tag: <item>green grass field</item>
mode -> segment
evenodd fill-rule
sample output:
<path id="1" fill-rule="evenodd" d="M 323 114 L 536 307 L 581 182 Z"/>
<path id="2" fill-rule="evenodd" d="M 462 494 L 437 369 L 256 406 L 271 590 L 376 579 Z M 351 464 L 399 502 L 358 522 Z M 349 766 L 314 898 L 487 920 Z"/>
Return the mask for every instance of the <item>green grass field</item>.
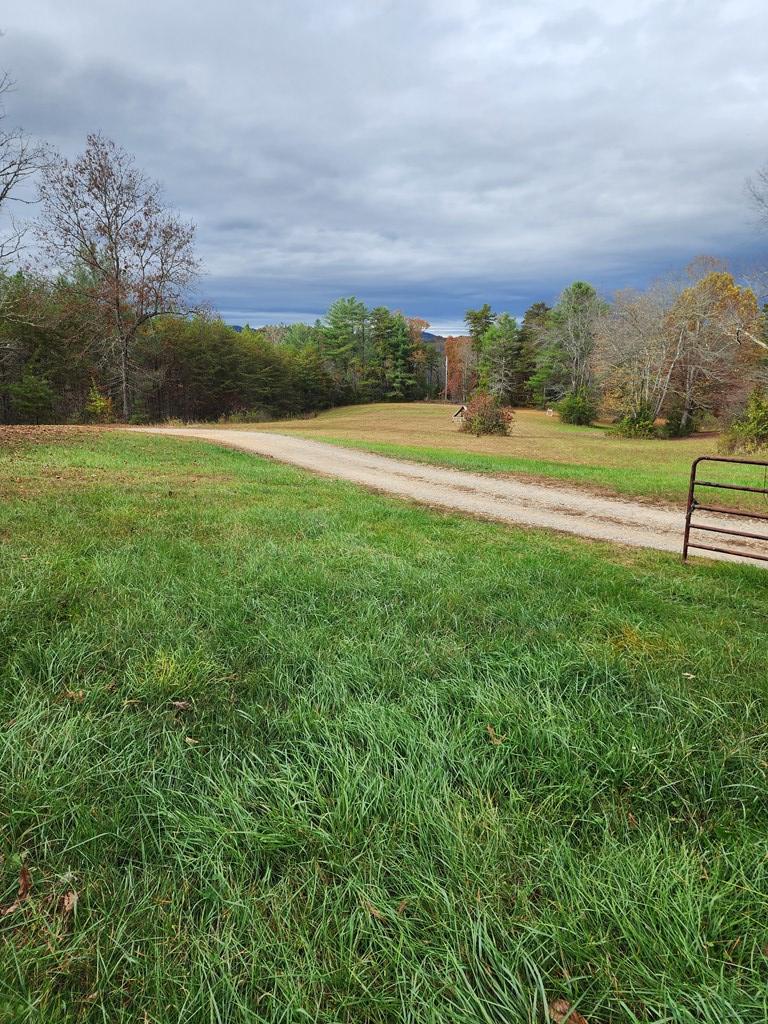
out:
<path id="1" fill-rule="evenodd" d="M 685 505 L 692 460 L 702 455 L 717 455 L 717 437 L 712 432 L 674 441 L 622 439 L 611 435 L 607 426 L 578 427 L 561 424 L 557 417 L 548 418 L 544 412 L 518 409 L 510 437 L 475 437 L 461 432 L 452 418 L 456 405 L 409 403 L 344 407 L 320 414 L 314 419 L 261 424 L 255 429 L 294 434 L 338 444 L 357 447 L 385 455 L 482 473 L 509 474 L 522 478 L 544 478 L 596 491 Z M 764 487 L 768 478 L 765 469 L 738 469 L 718 465 L 713 480 Z M 768 511 L 768 499 L 719 491 L 716 502 L 737 507 L 760 507 Z"/>
<path id="2" fill-rule="evenodd" d="M 206 443 L 93 430 L 20 443 L 0 463 L 0 1021 L 163 1024 L 544 1022 L 551 999 L 567 1000 L 593 1024 L 644 1022 L 763 1024 L 768 1016 L 768 574 L 759 567 L 692 561 L 442 515 Z"/>

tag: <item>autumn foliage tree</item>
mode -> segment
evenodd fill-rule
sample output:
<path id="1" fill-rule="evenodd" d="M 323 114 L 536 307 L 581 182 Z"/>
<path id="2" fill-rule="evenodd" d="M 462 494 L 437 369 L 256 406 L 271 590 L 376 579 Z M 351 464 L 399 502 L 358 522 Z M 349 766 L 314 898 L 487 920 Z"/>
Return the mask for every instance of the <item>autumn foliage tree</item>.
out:
<path id="1" fill-rule="evenodd" d="M 464 412 L 460 428 L 462 431 L 471 433 L 476 436 L 491 435 L 504 436 L 508 435 L 514 420 L 514 414 L 511 408 L 502 405 L 498 398 L 486 392 L 477 392 L 471 399 Z"/>
<path id="2" fill-rule="evenodd" d="M 473 345 L 472 337 L 467 336 L 450 336 L 445 339 L 446 375 L 446 398 L 464 401 L 474 388 L 477 381 L 477 355 Z"/>
<path id="3" fill-rule="evenodd" d="M 101 134 L 90 134 L 85 152 L 72 162 L 53 152 L 46 165 L 38 191 L 43 210 L 36 227 L 41 249 L 54 267 L 66 272 L 82 270 L 83 292 L 116 370 L 123 419 L 130 419 L 132 398 L 132 351 L 139 333 L 151 320 L 164 314 L 186 312 L 185 293 L 200 270 L 193 250 L 194 226 L 184 223 L 163 201 L 161 187 L 136 168 L 133 157 Z"/>
<path id="4" fill-rule="evenodd" d="M 668 330 L 675 340 L 674 367 L 671 376 L 671 390 L 676 400 L 681 432 L 686 433 L 698 412 L 732 413 L 735 405 L 743 402 L 748 392 L 751 373 L 759 358 L 759 349 L 739 345 L 739 331 L 757 332 L 760 314 L 756 298 L 750 289 L 741 287 L 716 261 L 698 260 L 688 268 L 692 280 L 690 285 L 682 290 L 670 312 Z"/>

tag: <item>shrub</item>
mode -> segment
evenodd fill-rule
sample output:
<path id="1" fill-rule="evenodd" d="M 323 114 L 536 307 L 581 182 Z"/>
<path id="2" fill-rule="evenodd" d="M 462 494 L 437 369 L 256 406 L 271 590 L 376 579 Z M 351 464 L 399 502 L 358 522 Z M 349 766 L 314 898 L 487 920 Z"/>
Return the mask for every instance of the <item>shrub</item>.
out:
<path id="1" fill-rule="evenodd" d="M 83 409 L 83 418 L 85 423 L 110 423 L 115 421 L 112 399 L 102 393 L 95 381 L 94 379 L 88 394 L 88 398 Z"/>
<path id="2" fill-rule="evenodd" d="M 655 426 L 653 411 L 648 405 L 642 405 L 638 410 L 621 418 L 613 427 L 612 432 L 619 436 L 630 438 L 652 438 L 658 436 Z"/>
<path id="3" fill-rule="evenodd" d="M 216 422 L 220 424 L 244 424 L 268 422 L 279 417 L 277 417 L 264 408 L 256 408 L 251 410 L 241 409 L 232 411 L 221 415 L 217 418 Z"/>
<path id="4" fill-rule="evenodd" d="M 736 453 L 753 454 L 764 452 L 768 447 L 768 399 L 761 387 L 757 387 L 751 395 L 744 415 L 733 423 L 730 428 L 721 438 L 718 446 L 720 451 L 726 454 Z"/>
<path id="5" fill-rule="evenodd" d="M 489 394 L 482 392 L 477 392 L 473 397 L 467 407 L 460 429 L 478 436 L 485 435 L 493 435 L 508 436 L 514 419 L 514 414 L 511 408 L 502 406 L 496 398 Z"/>
<path id="6" fill-rule="evenodd" d="M 556 406 L 561 421 L 570 424 L 587 426 L 591 425 L 597 415 L 597 404 L 593 395 L 585 390 L 580 390 L 562 399 Z"/>
<path id="7" fill-rule="evenodd" d="M 669 410 L 666 424 L 660 428 L 659 435 L 667 439 L 680 438 L 691 436 L 697 428 L 697 422 L 694 416 L 690 416 L 683 423 L 684 410 L 682 406 L 676 406 Z"/>

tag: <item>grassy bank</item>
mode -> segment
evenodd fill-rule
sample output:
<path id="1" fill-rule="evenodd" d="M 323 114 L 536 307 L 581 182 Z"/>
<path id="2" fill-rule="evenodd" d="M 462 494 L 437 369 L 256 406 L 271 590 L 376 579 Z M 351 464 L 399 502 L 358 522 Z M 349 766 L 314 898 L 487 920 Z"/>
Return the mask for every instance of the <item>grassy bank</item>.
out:
<path id="1" fill-rule="evenodd" d="M 590 1021 L 759 1022 L 768 1016 L 767 576 L 761 568 L 679 560 L 439 515 L 202 442 L 110 433 L 19 445 L 0 465 L 0 1020 L 46 1022 L 455 1022 L 544 1020 L 542 1005 L 558 997 L 576 1005 Z"/>
<path id="2" fill-rule="evenodd" d="M 544 478 L 608 493 L 681 504 L 685 502 L 692 459 L 702 455 L 717 455 L 717 436 L 710 434 L 672 441 L 623 439 L 611 436 L 608 427 L 573 427 L 536 410 L 518 410 L 510 437 L 475 437 L 461 432 L 451 418 L 456 406 L 411 403 L 345 407 L 320 414 L 316 418 L 260 425 L 257 429 L 288 433 L 368 450 L 384 455 L 482 473 L 510 474 L 522 478 Z M 719 466 L 716 472 L 717 480 L 764 486 L 764 470 L 737 470 Z M 767 506 L 764 498 L 750 500 L 744 493 L 734 497 L 720 491 L 717 502 L 742 507 Z"/>

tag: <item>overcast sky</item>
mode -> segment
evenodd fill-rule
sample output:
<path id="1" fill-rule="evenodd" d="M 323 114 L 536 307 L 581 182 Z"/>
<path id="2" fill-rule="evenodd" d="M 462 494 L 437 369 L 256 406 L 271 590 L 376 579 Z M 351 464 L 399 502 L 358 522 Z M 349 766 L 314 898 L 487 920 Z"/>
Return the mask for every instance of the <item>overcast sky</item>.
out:
<path id="1" fill-rule="evenodd" d="M 487 302 L 519 316 L 534 300 L 551 302 L 573 279 L 587 280 L 608 296 L 618 287 L 640 286 L 704 253 L 730 258 L 737 271 L 768 246 L 754 231 L 744 181 L 768 161 L 768 73 L 763 4 L 757 0 L 592 0 L 582 5 L 564 0 L 232 0 L 6 0 L 0 11 L 0 64 L 16 81 L 16 91 L 6 98 L 7 119 L 73 157 L 83 150 L 87 133 L 98 130 L 135 155 L 138 166 L 164 184 L 167 201 L 197 225 L 197 250 L 208 271 L 201 290 L 230 323 L 314 320 L 337 297 L 349 295 L 425 317 L 437 328 L 458 330 L 465 310 Z"/>

